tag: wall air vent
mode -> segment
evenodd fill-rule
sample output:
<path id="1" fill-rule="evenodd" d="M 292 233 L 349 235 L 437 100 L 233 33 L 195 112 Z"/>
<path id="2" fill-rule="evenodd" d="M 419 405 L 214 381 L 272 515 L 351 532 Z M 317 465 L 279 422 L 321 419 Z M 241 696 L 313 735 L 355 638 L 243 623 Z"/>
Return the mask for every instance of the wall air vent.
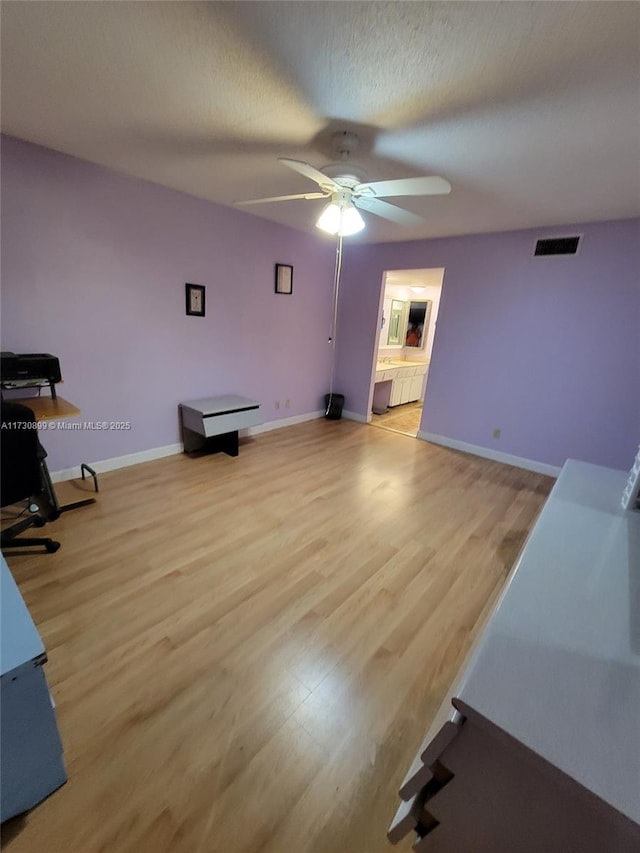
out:
<path id="1" fill-rule="evenodd" d="M 538 239 L 535 247 L 534 256 L 576 255 L 580 239 L 580 236 L 572 236 L 570 237 L 556 237 L 552 238 Z"/>

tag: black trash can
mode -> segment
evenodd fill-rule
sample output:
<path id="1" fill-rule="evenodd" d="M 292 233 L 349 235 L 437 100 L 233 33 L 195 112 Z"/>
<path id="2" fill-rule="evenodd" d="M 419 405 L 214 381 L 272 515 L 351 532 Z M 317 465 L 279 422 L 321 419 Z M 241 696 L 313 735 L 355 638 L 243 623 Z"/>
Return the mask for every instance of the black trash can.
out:
<path id="1" fill-rule="evenodd" d="M 332 394 L 326 394 L 324 399 L 325 403 L 325 417 L 328 419 L 340 419 L 342 415 L 342 411 L 345 399 L 343 395 L 334 393 Z"/>

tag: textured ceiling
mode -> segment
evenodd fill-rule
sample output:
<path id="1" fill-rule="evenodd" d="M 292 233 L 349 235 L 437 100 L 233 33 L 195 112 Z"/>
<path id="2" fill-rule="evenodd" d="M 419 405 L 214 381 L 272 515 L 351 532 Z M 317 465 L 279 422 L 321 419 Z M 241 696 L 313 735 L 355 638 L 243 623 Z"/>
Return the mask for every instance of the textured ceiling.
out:
<path id="1" fill-rule="evenodd" d="M 387 271 L 385 277 L 385 289 L 392 294 L 400 291 L 404 292 L 404 288 L 414 286 L 419 286 L 423 287 L 427 286 L 434 287 L 442 286 L 443 277 L 445 272 L 444 268 L 429 268 L 425 269 L 393 270 Z"/>
<path id="2" fill-rule="evenodd" d="M 248 198 L 314 191 L 315 185 L 276 162 L 278 156 L 302 159 L 320 167 L 334 159 L 326 140 L 336 129 L 357 129 L 363 144 L 353 160 L 375 180 L 435 173 L 449 179 L 454 189 L 449 197 L 393 199 L 398 204 L 425 217 L 425 225 L 409 229 L 366 214 L 367 230 L 353 239 L 375 242 L 630 217 L 640 214 L 640 4 L 633 2 L 391 2 L 17 2 L 2 0 L 2 131 L 167 186 L 224 204 Z M 250 213 L 312 232 L 323 201 L 294 201 L 245 209 Z"/>

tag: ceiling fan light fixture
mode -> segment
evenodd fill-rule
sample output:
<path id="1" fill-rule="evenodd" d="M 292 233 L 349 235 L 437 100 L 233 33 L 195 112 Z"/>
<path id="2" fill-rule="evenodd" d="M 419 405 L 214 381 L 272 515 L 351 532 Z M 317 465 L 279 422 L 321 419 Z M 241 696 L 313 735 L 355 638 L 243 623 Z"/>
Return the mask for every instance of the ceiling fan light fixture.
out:
<path id="1" fill-rule="evenodd" d="M 336 203 L 332 202 L 325 207 L 317 221 L 316 226 L 327 233 L 334 235 L 338 233 L 340 226 L 341 211 L 339 206 Z"/>
<path id="2" fill-rule="evenodd" d="M 352 203 L 342 206 L 332 201 L 324 209 L 316 223 L 318 228 L 332 235 L 347 236 L 357 233 L 366 226 L 359 212 Z"/>
<path id="3" fill-rule="evenodd" d="M 355 206 L 351 205 L 342 211 L 342 223 L 339 232 L 342 236 L 348 236 L 359 232 L 365 228 L 365 222 Z"/>

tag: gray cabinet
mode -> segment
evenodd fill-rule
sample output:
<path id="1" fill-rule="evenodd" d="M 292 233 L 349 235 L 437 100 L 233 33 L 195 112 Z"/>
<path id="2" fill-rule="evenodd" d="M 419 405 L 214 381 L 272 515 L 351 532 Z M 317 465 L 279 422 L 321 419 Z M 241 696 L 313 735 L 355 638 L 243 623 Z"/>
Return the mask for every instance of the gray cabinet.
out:
<path id="1" fill-rule="evenodd" d="M 0 661 L 1 665 L 0 692 L 0 811 L 2 822 L 32 808 L 63 784 L 67 779 L 62 756 L 63 751 L 52 701 L 43 670 L 46 659 L 45 649 L 4 558 L 1 556 L 1 598 Z"/>

